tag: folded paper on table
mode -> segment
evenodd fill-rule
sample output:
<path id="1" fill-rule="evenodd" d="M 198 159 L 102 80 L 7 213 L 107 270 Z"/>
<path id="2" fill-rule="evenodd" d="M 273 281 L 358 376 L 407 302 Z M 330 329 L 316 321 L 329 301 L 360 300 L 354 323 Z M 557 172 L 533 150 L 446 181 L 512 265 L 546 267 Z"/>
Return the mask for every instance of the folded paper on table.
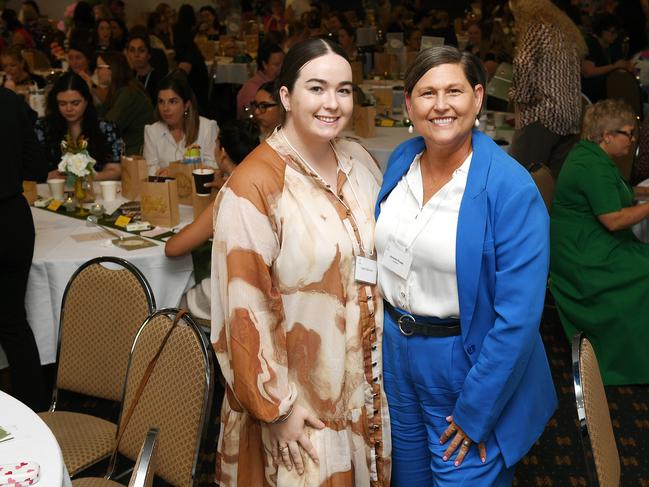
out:
<path id="1" fill-rule="evenodd" d="M 150 176 L 147 180 L 143 181 L 141 188 L 141 211 L 142 219 L 148 221 L 153 225 L 169 228 L 176 226 L 180 222 L 177 183 L 174 178 Z"/>
<path id="2" fill-rule="evenodd" d="M 17 487 L 30 486 L 37 483 L 40 479 L 40 467 L 37 463 L 27 460 L 11 464 L 0 465 L 0 486 L 6 486 Z"/>

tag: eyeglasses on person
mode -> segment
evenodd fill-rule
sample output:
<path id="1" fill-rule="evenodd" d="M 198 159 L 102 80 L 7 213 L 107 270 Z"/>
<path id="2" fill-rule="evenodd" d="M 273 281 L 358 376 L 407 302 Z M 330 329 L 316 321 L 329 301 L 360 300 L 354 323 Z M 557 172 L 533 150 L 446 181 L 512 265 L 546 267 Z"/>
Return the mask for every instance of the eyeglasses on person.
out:
<path id="1" fill-rule="evenodd" d="M 614 133 L 622 135 L 624 135 L 631 141 L 637 137 L 633 131 L 626 132 L 628 131 L 620 130 L 615 130 Z"/>
<path id="2" fill-rule="evenodd" d="M 250 110 L 254 112 L 258 109 L 259 113 L 264 113 L 270 108 L 274 107 L 278 105 L 278 103 L 270 102 L 258 102 L 254 101 L 249 104 Z"/>

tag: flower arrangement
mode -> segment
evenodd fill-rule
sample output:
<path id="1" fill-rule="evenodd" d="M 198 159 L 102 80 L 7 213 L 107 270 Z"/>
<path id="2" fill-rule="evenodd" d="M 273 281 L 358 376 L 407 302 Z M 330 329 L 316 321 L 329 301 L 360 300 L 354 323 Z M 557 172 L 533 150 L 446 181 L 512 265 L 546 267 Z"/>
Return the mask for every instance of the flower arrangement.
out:
<path id="1" fill-rule="evenodd" d="M 82 178 L 94 174 L 94 164 L 97 162 L 89 154 L 87 150 L 87 140 L 81 135 L 78 141 L 74 141 L 70 134 L 67 134 L 64 140 L 61 141 L 62 158 L 58 166 L 58 171 L 66 174 L 70 184 L 78 178 Z"/>

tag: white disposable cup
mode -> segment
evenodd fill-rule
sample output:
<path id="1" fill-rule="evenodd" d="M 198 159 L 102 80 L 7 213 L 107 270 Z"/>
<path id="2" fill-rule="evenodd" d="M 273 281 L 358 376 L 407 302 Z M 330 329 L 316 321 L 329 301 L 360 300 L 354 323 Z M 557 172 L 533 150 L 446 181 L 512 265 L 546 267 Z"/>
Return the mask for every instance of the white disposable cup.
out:
<path id="1" fill-rule="evenodd" d="M 65 179 L 57 178 L 49 179 L 48 178 L 47 182 L 52 197 L 59 201 L 64 201 L 64 191 Z"/>
<path id="2" fill-rule="evenodd" d="M 118 181 L 101 181 L 99 183 L 101 190 L 103 201 L 108 202 L 114 201 L 116 198 Z"/>

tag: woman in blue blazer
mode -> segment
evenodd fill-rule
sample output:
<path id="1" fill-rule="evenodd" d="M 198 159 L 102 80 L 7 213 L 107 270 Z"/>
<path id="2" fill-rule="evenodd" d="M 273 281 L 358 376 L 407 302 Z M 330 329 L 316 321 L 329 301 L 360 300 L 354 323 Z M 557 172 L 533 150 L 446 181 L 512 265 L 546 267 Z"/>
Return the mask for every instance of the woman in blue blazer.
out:
<path id="1" fill-rule="evenodd" d="M 486 74 L 478 58 L 449 46 L 423 50 L 408 70 L 405 80 L 406 106 L 414 127 L 422 136 L 401 144 L 390 157 L 377 204 L 376 242 L 380 285 L 384 297 L 385 315 L 383 350 L 384 381 L 391 415 L 393 450 L 393 485 L 476 486 L 503 486 L 512 484 L 515 464 L 524 456 L 542 432 L 558 404 L 539 330 L 545 292 L 549 255 L 547 210 L 528 172 L 474 126 L 482 106 Z"/>

